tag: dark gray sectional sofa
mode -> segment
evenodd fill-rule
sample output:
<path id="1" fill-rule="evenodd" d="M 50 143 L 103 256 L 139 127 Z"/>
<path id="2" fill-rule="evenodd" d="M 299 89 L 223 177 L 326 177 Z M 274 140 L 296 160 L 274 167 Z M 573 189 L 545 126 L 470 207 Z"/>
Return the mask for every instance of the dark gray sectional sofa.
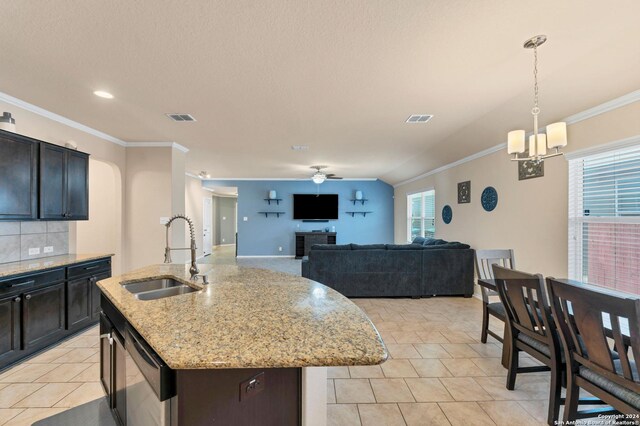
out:
<path id="1" fill-rule="evenodd" d="M 469 298 L 473 294 L 474 278 L 474 251 L 468 245 L 432 239 L 416 239 L 412 244 L 400 245 L 383 244 L 363 245 L 352 244 L 340 245 L 314 245 L 302 263 L 302 276 L 329 286 L 347 297 L 420 297 L 461 295 Z"/>

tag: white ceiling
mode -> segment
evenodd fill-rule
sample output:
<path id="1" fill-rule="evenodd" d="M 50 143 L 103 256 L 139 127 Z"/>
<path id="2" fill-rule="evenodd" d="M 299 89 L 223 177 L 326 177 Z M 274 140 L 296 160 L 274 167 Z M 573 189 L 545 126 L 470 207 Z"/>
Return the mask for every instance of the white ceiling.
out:
<path id="1" fill-rule="evenodd" d="M 329 172 L 352 178 L 377 176 L 393 184 L 502 142 L 510 128 L 530 128 L 532 53 L 521 46 L 526 37 L 542 33 L 550 39 L 540 50 L 540 62 L 542 122 L 550 122 L 640 88 L 640 1 L 563 0 L 519 1 L 406 0 L 398 1 L 291 0 L 249 1 L 68 0 L 60 1 L 23 0 L 3 3 L 0 18 L 2 57 L 0 64 L 0 91 L 127 141 L 174 141 L 189 148 L 186 167 L 193 172 L 208 170 L 214 178 L 296 178 L 310 176 L 310 164 L 330 164 Z M 173 123 L 163 114 L 171 112 L 190 113 L 199 121 L 193 123 Z M 426 125 L 403 123 L 413 113 L 430 113 L 436 116 Z M 114 93 L 115 100 L 98 99 L 91 93 L 99 88 Z M 291 151 L 290 145 L 309 145 L 309 151 Z"/>

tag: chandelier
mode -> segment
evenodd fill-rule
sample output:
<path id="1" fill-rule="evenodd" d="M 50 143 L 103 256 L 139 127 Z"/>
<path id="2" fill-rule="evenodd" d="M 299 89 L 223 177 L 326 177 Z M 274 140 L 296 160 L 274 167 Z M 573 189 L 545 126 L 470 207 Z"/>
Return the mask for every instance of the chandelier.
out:
<path id="1" fill-rule="evenodd" d="M 509 154 L 513 156 L 512 161 L 534 161 L 538 164 L 547 158 L 563 155 L 559 148 L 567 146 L 567 131 L 565 122 L 557 122 L 546 126 L 546 133 L 539 133 L 538 117 L 540 110 L 538 103 L 538 59 L 537 50 L 548 38 L 544 35 L 538 35 L 527 40 L 524 44 L 524 48 L 533 49 L 534 55 L 534 106 L 531 111 L 533 118 L 533 132 L 528 139 L 528 156 L 521 156 L 525 151 L 525 139 L 526 135 L 525 130 L 516 130 L 508 132 L 508 144 L 507 149 Z"/>

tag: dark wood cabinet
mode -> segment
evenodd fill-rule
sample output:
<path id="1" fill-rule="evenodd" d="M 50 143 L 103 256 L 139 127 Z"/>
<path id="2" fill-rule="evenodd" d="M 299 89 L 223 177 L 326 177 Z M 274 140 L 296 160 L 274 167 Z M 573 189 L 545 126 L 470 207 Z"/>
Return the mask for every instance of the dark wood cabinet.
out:
<path id="1" fill-rule="evenodd" d="M 39 219 L 56 220 L 87 220 L 89 215 L 88 208 L 88 180 L 89 154 L 69 149 L 10 132 L 0 130 L 0 220 L 35 220 Z"/>
<path id="2" fill-rule="evenodd" d="M 113 327 L 111 323 L 105 315 L 101 313 L 99 322 L 100 334 L 100 380 L 106 395 L 109 406 L 112 406 L 111 398 L 112 382 L 112 337 Z"/>
<path id="3" fill-rule="evenodd" d="M 69 280 L 66 285 L 66 301 L 67 305 L 66 314 L 66 326 L 69 330 L 81 328 L 91 321 L 92 317 L 91 300 L 91 290 L 92 278 L 79 278 L 81 279 Z"/>
<path id="4" fill-rule="evenodd" d="M 57 342 L 61 339 L 97 322 L 100 317 L 100 293 L 96 282 L 111 276 L 111 261 L 109 257 L 97 260 L 90 261 L 33 273 L 20 274 L 0 279 L 0 370 Z"/>
<path id="5" fill-rule="evenodd" d="M 21 323 L 20 319 L 21 311 L 21 296 L 13 296 L 0 299 L 0 362 L 14 358 L 21 348 Z"/>
<path id="6" fill-rule="evenodd" d="M 124 339 L 117 330 L 109 318 L 104 313 L 100 313 L 100 334 L 101 338 L 100 351 L 100 379 L 105 392 L 108 404 L 117 420 L 119 425 L 126 425 L 126 355 Z"/>
<path id="7" fill-rule="evenodd" d="M 37 177 L 38 151 L 38 143 L 28 138 L 8 132 L 0 130 L 0 220 L 25 220 L 38 219 L 38 181 Z"/>
<path id="8" fill-rule="evenodd" d="M 23 347 L 26 349 L 44 345 L 58 339 L 64 333 L 65 327 L 65 283 L 61 282 L 36 290 L 24 293 L 22 311 L 22 320 L 23 328 L 22 332 L 23 342 Z"/>
<path id="9" fill-rule="evenodd" d="M 295 232 L 295 256 L 297 260 L 309 255 L 309 251 L 312 245 L 317 244 L 336 244 L 337 233 L 333 232 Z"/>
<path id="10" fill-rule="evenodd" d="M 112 409 L 120 425 L 126 425 L 126 354 L 124 339 L 115 330 L 113 341 L 113 365 L 112 363 L 113 372 Z"/>
<path id="11" fill-rule="evenodd" d="M 68 219 L 75 220 L 88 220 L 88 209 L 89 202 L 88 185 L 88 155 L 80 152 L 68 150 L 67 153 L 67 171 L 66 194 L 66 211 L 68 215 Z"/>
<path id="12" fill-rule="evenodd" d="M 111 277 L 110 271 L 106 272 L 103 272 L 92 277 L 91 276 L 90 289 L 90 293 L 91 309 L 90 313 L 92 322 L 93 321 L 99 320 L 101 311 L 100 300 L 101 292 L 97 284 L 98 281 Z"/>
<path id="13" fill-rule="evenodd" d="M 40 192 L 40 218 L 58 220 L 88 220 L 88 154 L 71 150 L 58 146 L 42 142 L 40 142 L 40 168 L 39 172 Z"/>

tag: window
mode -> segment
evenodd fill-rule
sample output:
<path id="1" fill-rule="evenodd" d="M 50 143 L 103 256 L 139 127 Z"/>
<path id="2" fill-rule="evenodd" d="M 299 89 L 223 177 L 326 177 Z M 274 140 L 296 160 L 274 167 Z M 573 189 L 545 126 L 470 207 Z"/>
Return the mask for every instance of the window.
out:
<path id="1" fill-rule="evenodd" d="M 435 237 L 435 190 L 431 190 L 423 192 L 407 195 L 407 204 L 408 220 L 407 233 L 408 241 L 412 241 L 415 237 Z"/>
<path id="2" fill-rule="evenodd" d="M 569 167 L 569 273 L 571 278 L 640 295 L 640 210 L 640 146 L 617 150 L 570 160 Z"/>

